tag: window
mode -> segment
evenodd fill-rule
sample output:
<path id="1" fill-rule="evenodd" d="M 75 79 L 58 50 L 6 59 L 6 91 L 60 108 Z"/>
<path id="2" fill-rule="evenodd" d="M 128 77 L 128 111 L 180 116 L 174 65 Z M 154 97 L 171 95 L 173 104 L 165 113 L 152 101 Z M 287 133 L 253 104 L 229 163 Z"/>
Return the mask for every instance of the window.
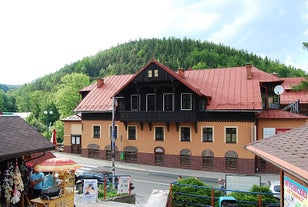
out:
<path id="1" fill-rule="evenodd" d="M 153 69 L 155 70 L 148 70 L 148 77 L 150 78 L 154 77 L 158 77 L 158 69 Z"/>
<path id="2" fill-rule="evenodd" d="M 112 147 L 111 145 L 107 145 L 104 150 L 105 150 L 105 159 L 107 160 L 111 160 L 112 158 L 112 149 L 111 151 Z M 115 147 L 115 157 L 117 155 L 118 149 L 119 148 Z"/>
<path id="3" fill-rule="evenodd" d="M 126 146 L 124 149 L 124 155 L 125 153 L 124 157 L 125 155 L 124 160 L 127 162 L 137 162 L 137 158 L 138 150 L 136 147 L 130 146 Z"/>
<path id="4" fill-rule="evenodd" d="M 213 127 L 202 127 L 202 142 L 213 142 Z"/>
<path id="5" fill-rule="evenodd" d="M 149 111 L 154 111 L 155 109 L 155 94 L 147 94 L 146 97 L 146 106 L 147 106 L 146 110 Z"/>
<path id="6" fill-rule="evenodd" d="M 180 130 L 180 141 L 185 142 L 190 142 L 190 127 L 181 127 Z"/>
<path id="7" fill-rule="evenodd" d="M 136 126 L 128 126 L 128 139 L 131 140 L 136 140 L 136 135 L 137 137 L 136 132 Z"/>
<path id="8" fill-rule="evenodd" d="M 118 126 L 115 125 L 114 128 L 115 126 L 115 133 L 114 131 L 115 135 L 114 133 L 116 140 L 118 137 Z M 112 125 L 110 125 L 109 130 L 110 138 L 112 138 Z"/>
<path id="9" fill-rule="evenodd" d="M 228 151 L 225 155 L 225 163 L 226 169 L 237 169 L 237 164 L 238 154 L 236 152 L 232 151 Z"/>
<path id="10" fill-rule="evenodd" d="M 152 70 L 148 70 L 148 76 L 149 78 L 153 77 L 153 71 Z"/>
<path id="11" fill-rule="evenodd" d="M 184 150 L 181 150 L 180 155 L 180 165 L 183 166 L 189 166 L 190 164 L 191 153 L 190 150 L 186 149 L 182 149 Z"/>
<path id="12" fill-rule="evenodd" d="M 100 138 L 101 134 L 100 130 L 100 126 L 98 125 L 94 125 L 93 128 L 93 138 Z"/>
<path id="13" fill-rule="evenodd" d="M 213 152 L 210 150 L 206 150 L 202 152 L 202 167 L 207 168 L 213 168 L 213 164 L 214 156 Z"/>
<path id="14" fill-rule="evenodd" d="M 88 157 L 91 158 L 99 158 L 99 150 L 97 149 L 88 149 Z"/>
<path id="15" fill-rule="evenodd" d="M 205 111 L 206 109 L 206 99 L 205 98 L 201 98 L 199 102 L 199 110 L 201 111 Z"/>
<path id="16" fill-rule="evenodd" d="M 260 166 L 262 170 L 265 170 L 266 168 L 266 161 L 264 159 L 260 158 Z"/>
<path id="17" fill-rule="evenodd" d="M 131 110 L 134 111 L 139 111 L 140 107 L 139 109 L 140 105 L 140 96 L 135 94 L 133 95 L 131 95 Z"/>
<path id="18" fill-rule="evenodd" d="M 71 138 L 71 144 L 74 145 L 80 145 L 81 143 L 80 144 L 81 139 L 81 135 L 72 135 Z"/>
<path id="19" fill-rule="evenodd" d="M 155 127 L 155 141 L 164 141 L 164 127 Z"/>
<path id="20" fill-rule="evenodd" d="M 158 75 L 158 69 L 155 69 L 154 72 L 154 77 L 158 77 L 159 73 Z"/>
<path id="21" fill-rule="evenodd" d="M 156 147 L 158 148 L 155 148 L 154 152 L 155 158 L 154 162 L 156 163 L 154 164 L 163 164 L 164 160 L 164 149 L 160 147 Z"/>
<path id="22" fill-rule="evenodd" d="M 174 111 L 174 97 L 173 93 L 166 93 L 164 94 L 163 95 L 163 110 L 166 111 Z"/>
<path id="23" fill-rule="evenodd" d="M 192 94 L 190 93 L 182 93 L 181 96 L 181 109 L 184 110 L 191 110 L 192 108 Z"/>
<path id="24" fill-rule="evenodd" d="M 100 147 L 96 144 L 89 144 L 87 148 L 88 153 L 88 157 L 95 158 L 99 158 L 100 151 Z"/>
<path id="25" fill-rule="evenodd" d="M 225 135 L 226 143 L 237 143 L 237 128 L 231 127 L 226 127 L 225 130 Z"/>

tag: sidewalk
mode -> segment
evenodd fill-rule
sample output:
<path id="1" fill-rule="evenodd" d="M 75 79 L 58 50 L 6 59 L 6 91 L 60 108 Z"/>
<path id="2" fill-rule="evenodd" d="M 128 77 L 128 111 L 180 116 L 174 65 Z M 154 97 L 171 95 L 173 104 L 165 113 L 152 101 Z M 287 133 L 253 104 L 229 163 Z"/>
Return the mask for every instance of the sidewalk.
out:
<path id="1" fill-rule="evenodd" d="M 155 166 L 135 164 L 134 163 L 118 162 L 116 164 L 118 169 L 119 168 L 139 171 L 143 171 L 151 173 L 158 173 L 170 174 L 174 175 L 175 174 L 180 175 L 185 178 L 186 177 L 198 177 L 203 180 L 212 180 L 216 181 L 220 178 L 224 179 L 226 174 L 227 173 L 216 172 L 212 172 L 193 170 L 185 169 L 171 168 Z M 100 201 L 95 204 L 88 204 L 87 202 L 86 206 L 92 207 L 105 206 L 116 207 L 114 206 L 141 207 L 146 207 L 146 201 L 142 201 L 142 203 L 130 204 L 116 202 L 106 201 Z M 97 164 L 98 159 L 94 159 L 83 157 L 79 155 L 72 154 L 60 152 L 53 152 L 56 157 L 66 157 L 74 160 L 77 156 L 81 160 L 85 162 L 89 165 L 93 165 Z M 255 175 L 261 176 L 261 183 L 264 184 L 272 180 L 278 180 L 280 179 L 278 174 L 264 174 L 260 173 Z M 81 195 L 75 195 L 75 201 L 76 207 L 80 207 L 85 205 L 82 201 Z M 102 160 L 98 160 L 103 165 L 110 165 L 110 161 Z"/>

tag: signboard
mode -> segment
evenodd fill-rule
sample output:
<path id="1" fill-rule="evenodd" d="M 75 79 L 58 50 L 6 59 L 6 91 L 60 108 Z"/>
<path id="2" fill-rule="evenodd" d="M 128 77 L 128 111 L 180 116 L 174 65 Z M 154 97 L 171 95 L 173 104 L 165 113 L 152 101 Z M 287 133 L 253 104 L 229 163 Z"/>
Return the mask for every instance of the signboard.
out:
<path id="1" fill-rule="evenodd" d="M 308 206 L 308 196 L 307 198 L 308 192 L 308 188 L 300 184 L 286 176 L 284 176 L 284 206 L 287 207 L 306 206 Z"/>
<path id="2" fill-rule="evenodd" d="M 97 180 L 98 179 L 84 179 L 83 188 L 83 202 L 87 202 L 96 203 L 98 195 L 98 190 L 97 185 L 98 187 Z"/>
<path id="3" fill-rule="evenodd" d="M 226 189 L 230 190 L 249 191 L 253 186 L 254 185 L 260 186 L 261 184 L 261 176 L 245 175 L 226 175 Z"/>
<path id="4" fill-rule="evenodd" d="M 277 134 L 285 132 L 291 129 L 292 128 L 263 128 L 263 138 L 266 138 L 274 135 Z"/>
<path id="5" fill-rule="evenodd" d="M 119 176 L 119 180 L 118 185 L 117 193 L 121 194 L 125 193 L 129 193 L 129 192 L 130 176 Z"/>

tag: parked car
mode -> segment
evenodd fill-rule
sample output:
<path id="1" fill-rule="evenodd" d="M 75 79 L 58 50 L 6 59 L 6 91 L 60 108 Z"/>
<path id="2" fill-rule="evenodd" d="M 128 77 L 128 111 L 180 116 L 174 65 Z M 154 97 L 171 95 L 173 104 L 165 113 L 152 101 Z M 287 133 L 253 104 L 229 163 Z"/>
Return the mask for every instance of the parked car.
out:
<path id="1" fill-rule="evenodd" d="M 76 190 L 80 193 L 82 193 L 83 189 L 84 178 L 85 179 L 97 179 L 98 186 L 104 184 L 106 177 L 107 185 L 107 186 L 111 186 L 113 181 L 113 176 L 112 172 L 108 171 L 77 171 L 75 175 L 76 175 L 75 182 L 76 186 Z M 118 181 L 118 176 L 115 176 L 115 186 L 117 189 Z M 130 183 L 130 190 L 133 190 L 134 188 L 132 183 Z"/>
<path id="2" fill-rule="evenodd" d="M 269 183 L 270 185 L 270 189 L 273 194 L 274 197 L 278 199 L 280 199 L 280 181 L 270 181 Z"/>

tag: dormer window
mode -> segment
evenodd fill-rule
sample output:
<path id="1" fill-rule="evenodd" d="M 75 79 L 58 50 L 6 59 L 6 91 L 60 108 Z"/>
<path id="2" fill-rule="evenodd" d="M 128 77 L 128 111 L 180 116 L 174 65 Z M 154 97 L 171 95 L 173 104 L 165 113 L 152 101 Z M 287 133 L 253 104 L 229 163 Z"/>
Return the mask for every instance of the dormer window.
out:
<path id="1" fill-rule="evenodd" d="M 158 77 L 159 73 L 158 75 L 158 69 L 154 69 L 150 70 L 149 68 L 148 73 L 148 78 L 157 77 Z"/>
<path id="2" fill-rule="evenodd" d="M 148 70 L 148 76 L 149 78 L 153 77 L 153 71 L 152 70 Z"/>
<path id="3" fill-rule="evenodd" d="M 154 69 L 154 77 L 158 77 L 158 69 Z"/>

